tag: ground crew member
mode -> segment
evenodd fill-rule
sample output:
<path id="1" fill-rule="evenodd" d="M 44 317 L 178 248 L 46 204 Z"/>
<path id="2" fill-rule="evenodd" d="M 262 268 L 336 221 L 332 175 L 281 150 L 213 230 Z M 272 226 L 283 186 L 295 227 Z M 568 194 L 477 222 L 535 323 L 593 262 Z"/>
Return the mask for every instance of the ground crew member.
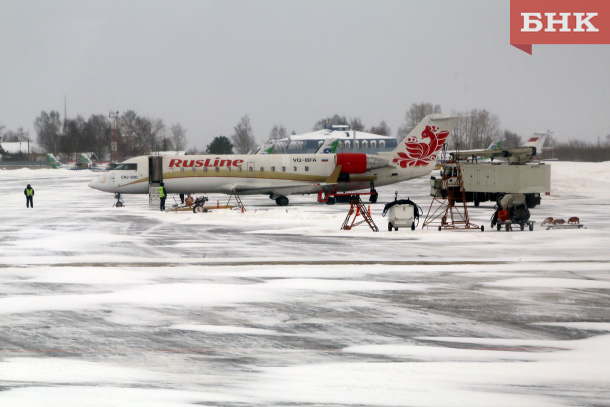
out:
<path id="1" fill-rule="evenodd" d="M 159 187 L 160 208 L 161 211 L 165 211 L 166 189 L 165 191 L 164 183 L 161 183 Z"/>
<path id="2" fill-rule="evenodd" d="M 24 194 L 26 197 L 26 207 L 29 208 L 33 208 L 33 202 L 34 190 L 29 183 L 26 188 L 24 190 Z"/>

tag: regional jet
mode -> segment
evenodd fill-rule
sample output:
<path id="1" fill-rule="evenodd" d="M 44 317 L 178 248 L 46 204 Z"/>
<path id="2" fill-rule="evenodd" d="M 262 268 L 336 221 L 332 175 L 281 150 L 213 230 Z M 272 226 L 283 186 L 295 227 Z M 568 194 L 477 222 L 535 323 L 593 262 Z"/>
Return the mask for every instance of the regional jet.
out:
<path id="1" fill-rule="evenodd" d="M 266 194 L 282 207 L 289 204 L 288 196 L 294 194 L 315 194 L 321 192 L 344 191 L 356 191 L 395 183 L 427 175 L 433 170 L 440 151 L 460 117 L 437 114 L 426 116 L 393 151 L 372 155 L 361 153 L 297 154 L 194 155 L 190 156 L 144 156 L 128 159 L 109 172 L 101 175 L 88 185 L 92 188 L 116 194 L 149 194 L 149 186 L 162 181 L 168 193 L 180 193 L 186 191 L 194 193 L 237 193 L 241 195 Z"/>

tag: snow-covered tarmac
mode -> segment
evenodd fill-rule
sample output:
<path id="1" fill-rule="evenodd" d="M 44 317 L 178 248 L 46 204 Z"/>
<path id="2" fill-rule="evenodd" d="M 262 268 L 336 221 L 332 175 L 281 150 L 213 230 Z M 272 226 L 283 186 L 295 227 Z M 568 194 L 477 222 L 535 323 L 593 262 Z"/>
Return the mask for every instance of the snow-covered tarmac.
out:
<path id="1" fill-rule="evenodd" d="M 397 189 L 401 198 L 410 197 L 427 212 L 431 201 L 427 177 L 380 189 L 379 203 L 370 207 L 381 233 L 362 226 L 350 231 L 340 231 L 348 206 L 317 205 L 314 196 L 290 197 L 292 206 L 279 208 L 268 197 L 244 196 L 247 212 L 217 211 L 208 214 L 162 213 L 148 206 L 147 196 L 125 196 L 125 208 L 112 208 L 113 196 L 86 187 L 95 174 L 88 171 L 46 170 L 0 171 L 0 192 L 3 199 L 0 223 L 0 405 L 7 406 L 339 406 L 610 406 L 610 163 L 552 163 L 553 194 L 531 213 L 536 225 L 534 232 L 498 232 L 488 228 L 494 205 L 469 208 L 472 222 L 485 225 L 486 232 L 467 231 L 405 230 L 389 233 L 381 211 Z M 563 217 L 578 216 L 588 229 L 546 231 L 539 225 L 546 216 Z M 35 188 L 34 209 L 26 209 L 23 190 L 28 182 Z M 226 202 L 227 196 L 211 196 L 211 201 Z"/>

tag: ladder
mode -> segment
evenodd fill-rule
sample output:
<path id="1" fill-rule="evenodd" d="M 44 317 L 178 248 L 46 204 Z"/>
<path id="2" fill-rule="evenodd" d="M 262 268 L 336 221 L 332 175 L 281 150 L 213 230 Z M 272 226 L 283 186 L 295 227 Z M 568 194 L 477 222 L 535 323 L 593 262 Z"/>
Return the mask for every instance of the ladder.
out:
<path id="1" fill-rule="evenodd" d="M 470 222 L 467 208 L 466 199 L 460 163 L 458 160 L 448 162 L 444 160 L 442 162 L 442 190 L 448 191 L 445 198 L 435 196 L 432 201 L 427 215 L 421 228 L 438 227 L 439 231 L 443 229 L 477 229 L 484 230 L 483 226 L 480 227 Z M 456 144 L 456 153 L 459 152 L 459 144 Z M 450 184 L 450 180 L 455 177 L 455 182 Z M 437 206 L 433 212 L 433 210 L 436 202 Z M 450 168 L 446 164 L 451 164 Z"/>
<path id="2" fill-rule="evenodd" d="M 350 230 L 353 228 L 366 222 L 373 231 L 378 232 L 379 230 L 372 218 L 369 212 L 362 201 L 359 195 L 353 195 L 350 200 L 350 209 L 346 218 L 343 223 L 341 230 Z M 356 221 L 360 215 L 363 219 Z"/>
<path id="3" fill-rule="evenodd" d="M 232 189 L 231 194 L 228 201 L 227 202 L 226 206 L 229 206 L 231 200 L 234 196 L 236 203 L 236 207 L 241 209 L 242 213 L 246 211 L 246 210 L 240 198 L 235 189 Z"/>

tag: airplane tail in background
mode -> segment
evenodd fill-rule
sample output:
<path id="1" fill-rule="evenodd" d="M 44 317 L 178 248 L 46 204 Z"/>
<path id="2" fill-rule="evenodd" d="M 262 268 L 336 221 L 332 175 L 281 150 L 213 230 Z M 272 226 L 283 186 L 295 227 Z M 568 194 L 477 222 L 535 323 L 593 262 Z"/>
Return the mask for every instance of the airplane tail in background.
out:
<path id="1" fill-rule="evenodd" d="M 544 144 L 548 135 L 552 133 L 548 132 L 545 132 L 543 133 L 534 133 L 522 147 L 535 147 L 536 151 L 536 155 L 541 153 Z"/>
<path id="2" fill-rule="evenodd" d="M 326 139 L 325 139 L 322 145 L 316 150 L 315 154 L 332 154 L 336 153 L 340 140 L 335 138 L 328 138 Z"/>
<path id="3" fill-rule="evenodd" d="M 84 163 L 91 164 L 92 162 L 92 160 L 83 153 L 79 154 L 80 161 Z"/>
<path id="4" fill-rule="evenodd" d="M 498 140 L 500 141 L 493 141 L 487 149 L 490 150 L 498 150 L 502 148 L 502 140 Z"/>
<path id="5" fill-rule="evenodd" d="M 50 165 L 53 169 L 59 169 L 61 166 L 62 165 L 53 154 L 47 153 L 47 159 Z"/>
<path id="6" fill-rule="evenodd" d="M 427 166 L 435 164 L 437 159 L 441 152 L 442 147 L 451 132 L 459 121 L 460 117 L 440 114 L 434 114 L 425 117 L 409 134 L 405 139 L 398 143 L 397 148 L 391 152 L 393 163 L 403 168 Z"/>
<path id="7" fill-rule="evenodd" d="M 275 148 L 275 141 L 267 140 L 263 146 L 258 148 L 253 154 L 272 154 Z"/>

